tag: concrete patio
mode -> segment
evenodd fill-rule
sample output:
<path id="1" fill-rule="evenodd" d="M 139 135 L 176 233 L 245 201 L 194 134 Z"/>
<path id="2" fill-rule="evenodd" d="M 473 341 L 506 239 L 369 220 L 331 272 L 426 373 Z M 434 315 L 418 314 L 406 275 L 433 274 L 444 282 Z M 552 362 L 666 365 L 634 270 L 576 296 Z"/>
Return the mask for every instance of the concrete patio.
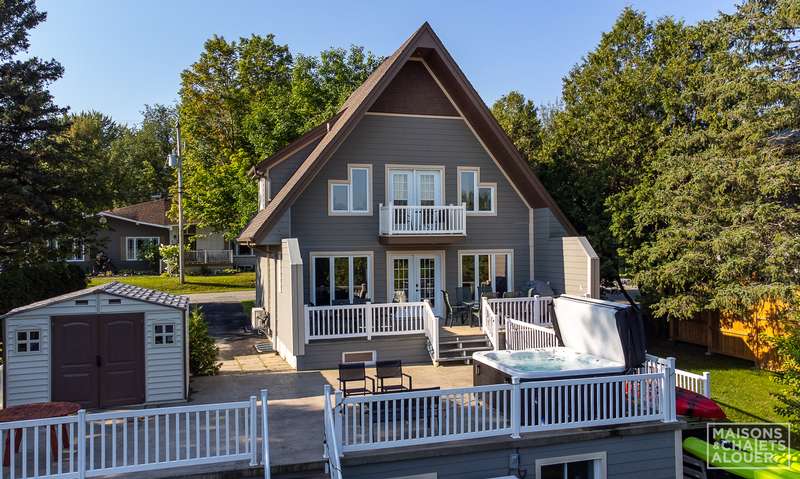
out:
<path id="1" fill-rule="evenodd" d="M 302 465 L 321 464 L 323 449 L 323 389 L 326 384 L 337 387 L 338 370 L 274 373 L 257 373 L 193 378 L 191 403 L 209 403 L 244 400 L 266 387 L 269 392 L 269 419 L 271 459 L 273 466 L 281 466 L 281 470 L 290 470 Z M 404 371 L 412 376 L 414 388 L 437 387 L 446 388 L 472 386 L 472 367 L 467 365 L 437 367 L 429 365 L 404 366 Z M 374 370 L 368 369 L 367 374 L 374 376 Z"/>

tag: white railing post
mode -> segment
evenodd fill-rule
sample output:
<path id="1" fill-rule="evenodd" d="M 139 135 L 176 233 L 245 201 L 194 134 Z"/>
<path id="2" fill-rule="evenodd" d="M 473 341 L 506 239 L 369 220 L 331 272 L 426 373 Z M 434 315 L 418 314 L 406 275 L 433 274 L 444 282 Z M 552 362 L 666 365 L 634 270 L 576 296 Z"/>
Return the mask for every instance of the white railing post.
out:
<path id="1" fill-rule="evenodd" d="M 706 371 L 702 373 L 703 379 L 703 395 L 708 398 L 711 398 L 711 389 L 710 372 Z"/>
<path id="2" fill-rule="evenodd" d="M 303 306 L 304 311 L 305 333 L 305 344 L 309 344 L 309 338 L 311 334 L 310 325 L 310 313 L 308 304 Z"/>
<path id="3" fill-rule="evenodd" d="M 203 251 L 203 264 L 207 264 L 207 251 L 205 248 Z"/>
<path id="4" fill-rule="evenodd" d="M 264 479 L 270 479 L 271 475 L 270 464 L 269 443 L 268 422 L 268 393 L 267 389 L 263 389 L 260 391 L 261 399 L 262 427 L 262 460 L 264 468 Z"/>
<path id="5" fill-rule="evenodd" d="M 395 232 L 395 215 L 393 202 L 388 203 L 388 234 L 392 236 Z"/>
<path id="6" fill-rule="evenodd" d="M 666 401 L 664 412 L 664 416 L 665 422 L 673 422 L 677 420 L 676 409 L 676 392 L 675 394 L 676 382 L 675 365 L 676 361 L 674 357 L 668 357 L 665 361 L 664 373 L 665 377 L 665 390 L 662 394 Z"/>
<path id="7" fill-rule="evenodd" d="M 323 459 L 327 460 L 330 456 L 329 455 L 332 448 L 329 442 L 334 439 L 328 436 L 328 424 L 327 424 L 330 405 L 331 386 L 329 384 L 325 384 L 323 390 L 323 434 L 325 445 L 323 452 Z M 328 470 L 329 462 L 326 461 L 325 473 L 329 472 Z"/>
<path id="8" fill-rule="evenodd" d="M 80 409 L 77 414 L 78 418 L 76 443 L 77 441 L 77 471 L 79 479 L 84 479 L 86 476 L 86 409 Z"/>
<path id="9" fill-rule="evenodd" d="M 257 433 L 257 399 L 255 395 L 250 396 L 249 405 L 249 422 L 250 420 L 249 431 L 250 436 L 248 439 L 250 443 L 250 453 L 251 457 L 250 462 L 250 466 L 258 466 Z"/>
<path id="10" fill-rule="evenodd" d="M 373 308 L 371 302 L 367 301 L 365 305 L 364 315 L 365 317 L 365 330 L 368 341 L 372 339 L 373 327 Z"/>
<path id="11" fill-rule="evenodd" d="M 521 421 L 521 395 L 520 378 L 515 376 L 512 379 L 511 402 L 511 422 L 512 432 L 511 437 L 516 439 L 520 437 Z"/>
<path id="12" fill-rule="evenodd" d="M 533 322 L 534 324 L 538 322 L 544 322 L 540 321 L 541 315 L 541 309 L 542 309 L 541 305 L 540 296 L 538 295 L 534 295 L 533 300 Z"/>
<path id="13" fill-rule="evenodd" d="M 337 445 L 343 445 L 343 429 L 342 418 L 343 412 L 339 409 L 345 407 L 343 403 L 343 393 L 337 390 L 334 395 L 333 415 L 334 421 L 334 432 L 335 436 L 333 439 Z M 325 405 L 329 408 L 329 402 Z M 340 450 L 343 448 L 338 448 L 336 449 Z"/>

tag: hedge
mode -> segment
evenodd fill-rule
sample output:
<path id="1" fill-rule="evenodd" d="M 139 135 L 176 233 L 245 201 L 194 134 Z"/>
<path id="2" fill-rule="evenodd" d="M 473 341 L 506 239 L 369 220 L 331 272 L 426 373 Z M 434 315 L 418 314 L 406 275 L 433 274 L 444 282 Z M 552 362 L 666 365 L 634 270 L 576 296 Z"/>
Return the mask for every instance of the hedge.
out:
<path id="1" fill-rule="evenodd" d="M 0 315 L 12 309 L 45 299 L 85 288 L 87 284 L 87 279 L 83 270 L 78 266 L 62 262 L 50 262 L 36 265 L 16 267 L 0 272 Z"/>

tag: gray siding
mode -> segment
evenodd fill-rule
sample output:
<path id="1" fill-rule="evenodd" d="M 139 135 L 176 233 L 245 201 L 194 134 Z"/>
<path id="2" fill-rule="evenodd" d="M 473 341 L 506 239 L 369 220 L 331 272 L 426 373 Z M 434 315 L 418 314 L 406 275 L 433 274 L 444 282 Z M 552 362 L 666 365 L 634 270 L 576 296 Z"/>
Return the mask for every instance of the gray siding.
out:
<path id="1" fill-rule="evenodd" d="M 675 431 L 667 431 L 636 435 L 629 435 L 540 446 L 488 450 L 479 446 L 460 449 L 452 448 L 452 453 L 429 455 L 433 457 L 406 458 L 389 462 L 373 462 L 357 465 L 348 465 L 346 456 L 342 474 L 349 479 L 386 479 L 428 473 L 437 473 L 437 479 L 481 479 L 505 476 L 517 471 L 508 470 L 509 456 L 516 451 L 520 454 L 520 468 L 527 471 L 528 478 L 536 479 L 536 460 L 541 459 L 601 452 L 606 452 L 607 479 L 638 479 L 644 477 L 651 479 L 672 479 L 676 478 L 675 463 Z"/>
<path id="2" fill-rule="evenodd" d="M 268 175 L 270 184 L 269 189 L 270 198 L 274 198 L 275 196 L 286 183 L 291 176 L 298 168 L 320 141 L 321 138 L 311 142 L 310 144 L 299 150 L 282 161 L 268 169 Z"/>
<path id="3" fill-rule="evenodd" d="M 377 116 L 367 115 L 360 123 L 292 207 L 292 236 L 298 238 L 305 266 L 305 300 L 310 301 L 309 253 L 313 251 L 374 251 L 374 302 L 386 302 L 386 252 L 414 249 L 400 246 L 386 247 L 378 242 L 379 218 L 379 203 L 386 203 L 386 164 L 405 165 L 444 166 L 445 204 L 458 204 L 457 166 L 480 167 L 480 181 L 497 183 L 497 216 L 467 216 L 467 237 L 454 245 L 430 247 L 424 249 L 446 251 L 444 284 L 452 292 L 458 280 L 458 251 L 474 249 L 514 249 L 514 280 L 516 288 L 523 289 L 529 279 L 530 264 L 529 243 L 529 209 L 463 121 L 458 119 Z M 328 179 L 347 179 L 347 163 L 372 163 L 372 216 L 328 216 Z"/>
<path id="4" fill-rule="evenodd" d="M 107 217 L 106 230 L 102 230 L 97 233 L 98 246 L 87 252 L 85 264 L 87 268 L 91 269 L 91 263 L 95 255 L 100 251 L 105 252 L 117 270 L 148 270 L 152 267 L 145 261 L 126 261 L 126 237 L 159 237 L 161 244 L 169 244 L 169 229 L 145 225 L 138 225 L 132 222 Z"/>
<path id="5" fill-rule="evenodd" d="M 557 295 L 562 293 L 580 295 L 589 294 L 596 297 L 591 284 L 589 256 L 582 246 L 580 237 L 566 237 L 564 228 L 549 209 L 534 209 L 534 238 L 535 250 L 534 254 L 535 278 L 541 280 L 548 281 Z"/>
<path id="6" fill-rule="evenodd" d="M 311 342 L 305 346 L 305 355 L 298 358 L 298 370 L 333 369 L 341 362 L 342 352 L 367 351 L 376 351 L 377 360 L 402 359 L 404 364 L 423 363 L 430 363 L 431 359 L 427 349 L 426 337 L 422 335 L 412 336 L 376 337 L 369 341 L 364 339 L 344 340 L 330 340 Z"/>

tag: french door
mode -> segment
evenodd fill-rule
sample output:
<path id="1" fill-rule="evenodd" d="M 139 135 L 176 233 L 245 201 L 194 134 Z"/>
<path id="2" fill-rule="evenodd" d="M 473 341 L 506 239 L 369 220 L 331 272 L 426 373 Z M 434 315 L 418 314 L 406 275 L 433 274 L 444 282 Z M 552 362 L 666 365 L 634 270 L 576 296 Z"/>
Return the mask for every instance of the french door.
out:
<path id="1" fill-rule="evenodd" d="M 389 195 L 389 203 L 396 206 L 441 206 L 442 189 L 441 180 L 441 172 L 437 170 L 413 169 L 411 170 L 390 170 Z"/>
<path id="2" fill-rule="evenodd" d="M 389 253 L 388 258 L 389 279 L 388 290 L 388 297 L 390 301 L 397 294 L 400 298 L 404 297 L 409 302 L 428 300 L 435 314 L 441 315 L 442 307 L 441 292 L 442 288 L 441 279 L 441 268 L 443 263 L 441 253 L 406 254 L 402 253 Z"/>

